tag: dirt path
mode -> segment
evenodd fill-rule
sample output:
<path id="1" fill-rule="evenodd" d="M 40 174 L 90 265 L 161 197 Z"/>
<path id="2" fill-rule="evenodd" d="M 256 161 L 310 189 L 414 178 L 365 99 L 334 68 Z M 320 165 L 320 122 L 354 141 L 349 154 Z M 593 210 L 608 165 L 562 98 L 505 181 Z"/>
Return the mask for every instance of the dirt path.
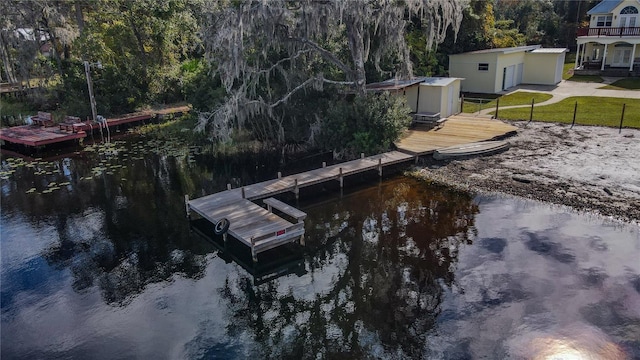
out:
<path id="1" fill-rule="evenodd" d="M 618 135 L 618 129 L 600 127 L 576 126 L 571 130 L 567 124 L 532 123 L 525 127 L 526 122 L 513 122 L 520 129 L 517 135 L 508 139 L 512 146 L 508 151 L 494 155 L 444 163 L 432 162 L 417 170 L 417 175 L 431 181 L 475 192 L 500 192 L 570 206 L 578 210 L 591 211 L 626 221 L 640 222 L 640 130 L 624 129 Z"/>

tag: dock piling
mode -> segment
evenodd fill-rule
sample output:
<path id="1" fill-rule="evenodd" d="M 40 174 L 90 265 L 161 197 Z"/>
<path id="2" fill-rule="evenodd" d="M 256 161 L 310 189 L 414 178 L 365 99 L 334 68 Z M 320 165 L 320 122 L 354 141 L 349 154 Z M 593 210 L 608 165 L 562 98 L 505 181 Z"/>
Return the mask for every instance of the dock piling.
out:
<path id="1" fill-rule="evenodd" d="M 227 190 L 231 190 L 232 188 L 231 184 L 229 183 L 227 183 Z"/>
<path id="2" fill-rule="evenodd" d="M 280 179 L 282 178 L 282 173 L 279 171 L 277 174 L 277 178 Z"/>
<path id="3" fill-rule="evenodd" d="M 339 169 L 339 179 L 340 187 L 342 190 L 343 186 L 343 170 L 341 166 Z"/>
<path id="4" fill-rule="evenodd" d="M 190 220 L 190 214 L 189 201 L 189 197 L 188 195 L 184 195 L 185 203 L 186 215 Z"/>
<path id="5" fill-rule="evenodd" d="M 241 189 L 242 198 L 245 199 L 246 197 L 244 185 Z"/>
<path id="6" fill-rule="evenodd" d="M 382 177 L 382 173 L 383 169 L 382 164 L 382 158 L 379 158 L 378 161 L 378 172 L 380 177 Z"/>
<path id="7" fill-rule="evenodd" d="M 251 244 L 251 249 L 252 259 L 254 263 L 257 262 L 257 254 L 255 250 L 255 238 L 252 236 L 250 240 Z"/>
<path id="8" fill-rule="evenodd" d="M 299 191 L 298 180 L 296 177 L 294 180 L 294 192 L 296 200 L 300 199 L 299 198 Z"/>

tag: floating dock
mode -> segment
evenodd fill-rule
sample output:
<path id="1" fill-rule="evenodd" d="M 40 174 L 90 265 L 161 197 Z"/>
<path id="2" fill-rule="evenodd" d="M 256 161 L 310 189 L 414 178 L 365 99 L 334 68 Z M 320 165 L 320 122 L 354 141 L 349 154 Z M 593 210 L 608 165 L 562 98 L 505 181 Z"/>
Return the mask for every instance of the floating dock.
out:
<path id="1" fill-rule="evenodd" d="M 381 176 L 383 167 L 413 160 L 415 156 L 397 151 L 393 151 L 342 163 L 323 167 L 309 171 L 245 186 L 241 188 L 231 189 L 192 200 L 185 196 L 187 214 L 192 211 L 215 224 L 226 218 L 230 223 L 228 234 L 250 247 L 253 259 L 257 262 L 257 254 L 281 245 L 292 242 L 299 241 L 304 245 L 304 213 L 275 199 L 267 197 L 287 192 L 293 192 L 297 197 L 300 188 L 306 187 L 329 181 L 338 181 L 342 188 L 343 177 L 376 169 Z M 264 203 L 268 205 L 269 209 L 276 209 L 287 216 L 296 219 L 297 223 L 290 222 L 253 202 L 265 198 Z"/>

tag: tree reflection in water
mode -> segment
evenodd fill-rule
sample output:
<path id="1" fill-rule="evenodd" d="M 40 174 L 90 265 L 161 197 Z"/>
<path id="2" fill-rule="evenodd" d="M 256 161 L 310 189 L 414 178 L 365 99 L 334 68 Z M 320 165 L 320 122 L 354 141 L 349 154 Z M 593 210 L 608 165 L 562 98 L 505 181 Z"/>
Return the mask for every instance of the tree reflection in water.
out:
<path id="1" fill-rule="evenodd" d="M 374 354 L 416 358 L 421 356 L 426 335 L 434 325 L 442 295 L 442 286 L 452 286 L 458 246 L 471 243 L 474 234 L 473 219 L 478 210 L 469 195 L 419 186 L 405 179 L 395 179 L 380 186 L 363 190 L 336 200 L 305 208 L 309 215 L 305 223 L 310 256 L 308 261 L 310 288 L 314 289 L 313 293 L 284 289 L 276 282 L 253 287 L 248 277 L 227 281 L 220 291 L 230 311 L 227 333 L 232 338 L 250 331 L 256 343 L 255 352 L 257 356 L 271 358 L 314 358 L 318 353 L 325 357 L 358 357 Z M 328 287 L 322 289 L 315 288 L 326 281 L 325 276 L 331 276 Z"/>
<path id="2" fill-rule="evenodd" d="M 200 154 L 194 155 L 178 143 L 174 149 L 161 144 L 168 155 L 152 151 L 146 143 L 122 143 L 105 152 L 80 152 L 67 157 L 31 162 L 29 166 L 17 167 L 11 178 L 4 180 L 1 201 L 3 205 L 3 216 L 23 216 L 37 228 L 48 227 L 53 230 L 51 244 L 42 255 L 53 269 L 69 268 L 73 276 L 73 289 L 80 292 L 98 285 L 107 304 L 123 305 L 142 292 L 147 284 L 169 280 L 176 274 L 191 278 L 201 277 L 206 266 L 206 257 L 212 250 L 211 246 L 191 238 L 184 214 L 184 194 L 201 195 L 225 189 L 227 183 L 240 184 L 259 180 L 257 173 L 264 166 L 277 166 L 278 158 L 269 154 L 258 156 L 247 154 L 223 158 Z M 38 194 L 50 188 L 52 183 L 65 185 L 55 192 Z M 35 195 L 28 192 L 32 187 L 38 191 Z M 107 168 L 96 174 L 96 168 Z M 144 156 L 133 156 L 142 152 Z M 9 164 L 3 161 L 3 168 Z"/>
<path id="3" fill-rule="evenodd" d="M 396 178 L 343 196 L 329 195 L 330 199 L 302 198 L 309 203 L 300 205 L 309 215 L 305 222 L 307 248 L 303 276 L 290 275 L 256 286 L 249 275 L 229 265 L 225 283 L 215 284 L 221 299 L 219 311 L 225 313 L 226 337 L 241 337 L 256 345 L 247 350 L 260 357 L 345 357 L 380 356 L 418 357 L 422 354 L 425 336 L 433 327 L 442 298 L 442 286 L 453 286 L 458 248 L 474 238 L 474 215 L 479 211 L 470 196 L 435 188 L 402 178 Z M 200 196 L 222 190 L 230 183 L 236 186 L 270 178 L 264 168 L 279 170 L 279 157 L 247 156 L 221 159 L 203 155 L 162 155 L 126 143 L 120 152 L 114 150 L 108 154 L 83 153 L 31 167 L 18 167 L 12 178 L 2 183 L 3 219 L 21 216 L 35 229 L 52 229 L 42 255 L 49 266 L 62 271 L 70 269 L 73 290 L 81 294 L 97 287 L 105 303 L 114 306 L 126 306 L 152 283 L 169 282 L 176 276 L 197 279 L 203 277 L 215 250 L 210 244 L 191 234 L 184 213 L 183 195 Z M 216 335 L 205 326 L 185 348 L 208 352 L 198 340 Z M 29 189 L 45 190 L 52 183 L 70 183 L 48 194 L 29 194 Z M 6 292 L 5 307 L 19 291 L 9 288 Z M 109 166 L 108 170 L 96 175 L 95 168 Z M 216 339 L 211 347 L 221 346 L 222 340 Z"/>

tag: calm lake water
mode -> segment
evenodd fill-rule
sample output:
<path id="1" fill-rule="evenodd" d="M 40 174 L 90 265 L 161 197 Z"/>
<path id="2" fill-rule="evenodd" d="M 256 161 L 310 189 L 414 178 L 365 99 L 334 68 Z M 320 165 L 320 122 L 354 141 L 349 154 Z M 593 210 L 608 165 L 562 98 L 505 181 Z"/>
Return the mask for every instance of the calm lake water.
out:
<path id="1" fill-rule="evenodd" d="M 343 194 L 334 187 L 302 191 L 300 202 L 284 197 L 308 213 L 306 247 L 291 246 L 260 255 L 258 266 L 251 265 L 249 249 L 230 240 L 227 250 L 220 249 L 220 239 L 201 235 L 210 232 L 201 224 L 186 221 L 183 194 L 194 197 L 273 176 L 279 160 L 265 156 L 219 160 L 173 143 L 132 139 L 94 147 L 58 159 L 29 161 L 3 156 L 1 179 L 1 354 L 3 359 L 218 359 L 268 358 L 589 359 L 640 359 L 640 235 L 638 226 L 615 223 L 599 217 L 577 214 L 565 208 L 507 197 L 475 197 L 431 186 L 398 175 L 379 180 L 374 175 L 367 183 L 348 180 Z M 300 166 L 319 167 L 321 159 L 306 159 Z"/>

